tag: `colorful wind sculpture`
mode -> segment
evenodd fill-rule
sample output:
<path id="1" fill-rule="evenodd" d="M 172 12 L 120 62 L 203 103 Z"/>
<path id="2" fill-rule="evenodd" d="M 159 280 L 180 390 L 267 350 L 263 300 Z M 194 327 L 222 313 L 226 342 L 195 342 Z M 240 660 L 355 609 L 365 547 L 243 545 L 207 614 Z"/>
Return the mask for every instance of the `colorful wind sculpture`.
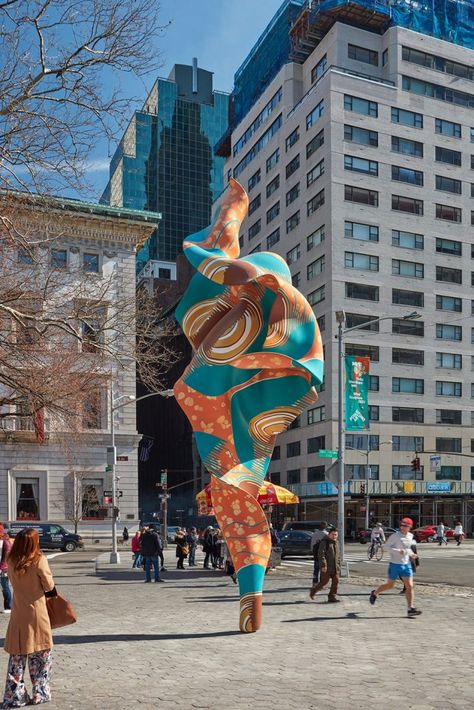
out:
<path id="1" fill-rule="evenodd" d="M 200 455 L 211 476 L 211 493 L 214 512 L 224 536 L 236 570 L 240 594 L 240 630 L 252 633 L 261 627 L 263 581 L 271 549 L 271 541 L 267 520 L 257 498 L 269 464 L 276 439 L 306 407 L 317 400 L 315 388 L 323 379 L 323 351 L 318 325 L 311 307 L 301 293 L 292 286 L 290 272 L 284 260 L 278 254 L 262 252 L 239 258 L 239 228 L 248 210 L 248 197 L 241 185 L 232 178 L 213 222 L 205 229 L 186 238 L 183 245 L 186 258 L 197 270 L 177 309 L 177 318 L 194 351 L 193 358 L 174 388 L 175 397 L 191 423 Z"/>

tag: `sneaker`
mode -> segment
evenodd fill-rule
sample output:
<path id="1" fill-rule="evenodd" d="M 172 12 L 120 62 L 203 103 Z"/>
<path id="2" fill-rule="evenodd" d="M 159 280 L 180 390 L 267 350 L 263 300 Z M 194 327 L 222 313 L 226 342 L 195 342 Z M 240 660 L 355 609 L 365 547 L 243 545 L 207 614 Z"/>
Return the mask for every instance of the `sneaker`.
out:
<path id="1" fill-rule="evenodd" d="M 2 613 L 7 614 L 11 614 L 11 609 L 4 609 Z"/>
<path id="2" fill-rule="evenodd" d="M 405 590 L 404 589 L 399 592 L 400 595 L 404 595 L 405 594 Z"/>
<path id="3" fill-rule="evenodd" d="M 166 580 L 160 578 L 160 579 L 155 580 L 155 583 L 164 583 Z"/>
<path id="4" fill-rule="evenodd" d="M 163 565 L 160 569 L 160 571 L 164 571 L 166 572 L 167 570 Z"/>
<path id="5" fill-rule="evenodd" d="M 339 603 L 341 600 L 337 598 L 328 598 L 328 603 Z"/>
<path id="6" fill-rule="evenodd" d="M 370 594 L 369 600 L 371 604 L 372 605 L 374 605 L 376 603 L 377 597 L 375 590 L 372 590 Z"/>
<path id="7" fill-rule="evenodd" d="M 151 580 L 145 580 L 144 583 L 151 583 Z"/>
<path id="8" fill-rule="evenodd" d="M 412 607 L 407 610 L 407 615 L 409 618 L 423 614 L 422 613 L 422 611 L 416 608 Z"/>

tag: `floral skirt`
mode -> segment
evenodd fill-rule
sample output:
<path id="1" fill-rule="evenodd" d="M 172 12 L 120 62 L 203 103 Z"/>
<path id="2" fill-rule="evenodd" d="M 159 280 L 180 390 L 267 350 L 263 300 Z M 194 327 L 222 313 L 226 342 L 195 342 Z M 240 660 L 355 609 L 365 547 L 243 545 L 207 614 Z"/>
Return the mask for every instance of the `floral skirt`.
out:
<path id="1" fill-rule="evenodd" d="M 51 699 L 50 684 L 52 660 L 52 648 L 26 655 L 10 655 L 9 660 L 3 703 L 3 708 L 20 707 L 44 703 Z M 26 689 L 24 679 L 27 665 L 32 685 L 31 698 Z"/>

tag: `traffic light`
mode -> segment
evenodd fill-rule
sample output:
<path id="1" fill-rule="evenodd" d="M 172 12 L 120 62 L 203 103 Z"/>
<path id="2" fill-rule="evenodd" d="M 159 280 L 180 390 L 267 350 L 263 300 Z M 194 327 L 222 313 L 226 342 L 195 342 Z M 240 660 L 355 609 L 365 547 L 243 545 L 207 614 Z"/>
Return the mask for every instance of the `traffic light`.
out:
<path id="1" fill-rule="evenodd" d="M 366 493 L 366 487 L 365 483 L 361 483 L 360 488 L 360 493 L 361 495 L 365 495 Z"/>
<path id="2" fill-rule="evenodd" d="M 414 456 L 416 457 L 411 461 L 411 470 L 414 471 L 420 471 L 421 467 L 420 464 L 420 460 L 418 456 Z"/>

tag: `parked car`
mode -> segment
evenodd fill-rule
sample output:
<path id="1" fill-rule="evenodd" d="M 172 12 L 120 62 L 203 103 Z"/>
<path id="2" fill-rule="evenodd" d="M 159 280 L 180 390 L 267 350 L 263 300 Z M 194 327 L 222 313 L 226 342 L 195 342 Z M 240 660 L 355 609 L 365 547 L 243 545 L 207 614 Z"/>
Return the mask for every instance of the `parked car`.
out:
<path id="1" fill-rule="evenodd" d="M 437 525 L 426 525 L 421 527 L 414 530 L 413 532 L 416 542 L 433 542 L 437 540 Z M 454 535 L 454 529 L 446 527 L 444 532 L 447 539 L 453 539 Z"/>
<path id="2" fill-rule="evenodd" d="M 302 530 L 307 531 L 312 533 L 320 528 L 320 521 L 308 520 L 303 521 L 295 521 L 285 522 L 283 526 L 283 531 L 296 530 Z"/>
<path id="3" fill-rule="evenodd" d="M 18 532 L 25 528 L 34 528 L 38 531 L 39 537 L 39 541 L 41 549 L 58 549 L 69 552 L 75 551 L 78 548 L 84 547 L 84 542 L 80 536 L 65 529 L 62 525 L 54 523 L 39 523 L 30 521 L 26 522 L 16 521 L 8 524 L 8 532 L 10 537 L 15 537 Z"/>
<path id="4" fill-rule="evenodd" d="M 282 549 L 281 558 L 291 555 L 312 555 L 311 544 L 312 533 L 307 531 L 291 530 L 287 530 L 280 533 L 279 534 L 280 541 L 278 547 Z"/>
<path id="5" fill-rule="evenodd" d="M 364 530 L 360 530 L 358 533 L 358 539 L 361 544 L 369 543 L 371 538 L 372 528 Z M 386 539 L 395 532 L 397 532 L 397 530 L 393 528 L 389 527 L 385 528 L 384 526 L 384 532 Z"/>

